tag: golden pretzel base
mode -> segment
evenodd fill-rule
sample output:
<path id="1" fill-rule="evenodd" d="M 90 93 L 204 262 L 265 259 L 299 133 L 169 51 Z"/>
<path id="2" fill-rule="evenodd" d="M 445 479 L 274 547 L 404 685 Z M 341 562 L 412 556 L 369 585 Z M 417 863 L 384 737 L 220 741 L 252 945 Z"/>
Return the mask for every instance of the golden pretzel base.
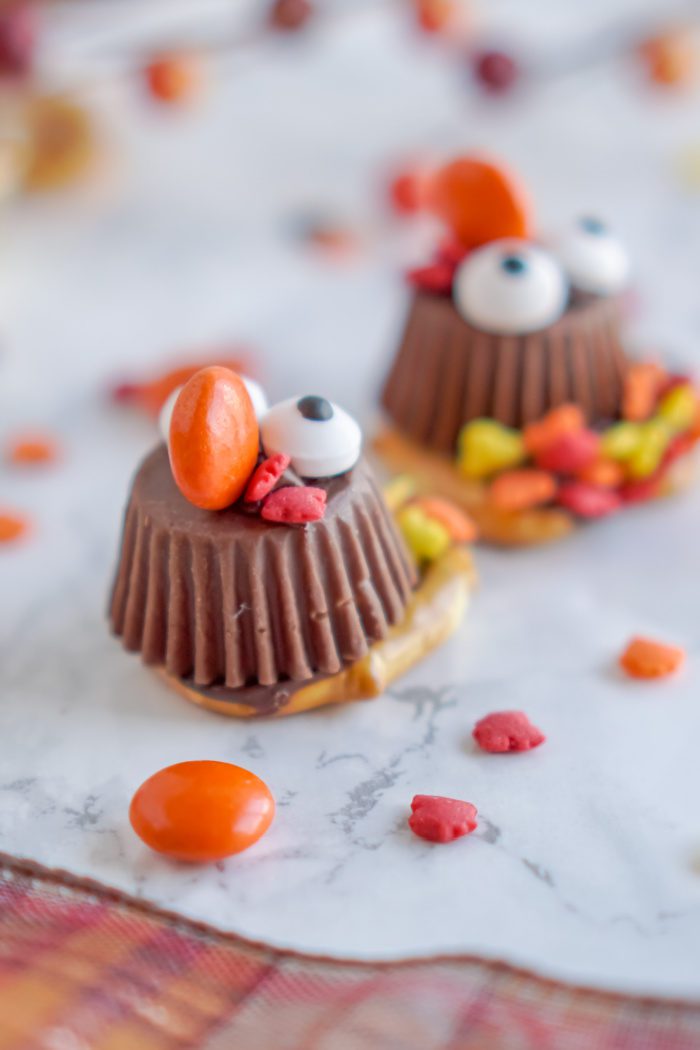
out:
<path id="1" fill-rule="evenodd" d="M 439 495 L 450 500 L 467 511 L 476 523 L 481 539 L 488 543 L 506 547 L 529 546 L 547 543 L 563 538 L 576 527 L 576 518 L 560 507 L 545 507 L 515 512 L 501 511 L 491 505 L 487 497 L 488 487 L 484 482 L 465 478 L 458 470 L 451 458 L 425 449 L 390 427 L 384 427 L 374 439 L 372 448 L 392 473 L 407 474 L 413 478 L 421 494 Z M 693 457 L 689 455 L 676 462 L 665 477 L 659 496 L 664 497 L 687 487 L 695 474 Z"/>
<path id="2" fill-rule="evenodd" d="M 372 646 L 366 656 L 338 674 L 299 687 L 286 705 L 269 717 L 280 717 L 327 705 L 377 697 L 393 682 L 449 637 L 459 626 L 475 582 L 475 573 L 471 553 L 464 547 L 453 547 L 429 567 L 408 605 L 404 619 L 390 630 L 386 638 Z M 186 699 L 202 707 L 231 717 L 246 718 L 258 716 L 256 709 L 244 704 L 213 699 L 206 695 L 206 689 L 200 690 L 160 669 L 159 674 Z"/>

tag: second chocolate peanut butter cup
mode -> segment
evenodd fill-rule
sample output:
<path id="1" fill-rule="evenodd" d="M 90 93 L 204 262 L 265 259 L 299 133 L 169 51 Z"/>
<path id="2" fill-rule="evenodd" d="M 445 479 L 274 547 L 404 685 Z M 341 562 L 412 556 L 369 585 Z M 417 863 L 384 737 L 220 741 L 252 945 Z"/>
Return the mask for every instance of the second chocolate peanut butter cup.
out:
<path id="1" fill-rule="evenodd" d="M 509 426 L 521 427 L 540 418 L 550 409 L 568 401 L 580 405 L 591 423 L 612 418 L 618 415 L 628 360 L 620 337 L 621 313 L 619 299 L 575 293 L 562 316 L 545 329 L 523 334 L 499 334 L 476 328 L 461 316 L 450 297 L 419 290 L 414 294 L 397 352 L 383 390 L 382 403 L 393 424 L 409 438 L 434 451 L 453 453 L 463 424 L 477 418 L 490 418 Z"/>

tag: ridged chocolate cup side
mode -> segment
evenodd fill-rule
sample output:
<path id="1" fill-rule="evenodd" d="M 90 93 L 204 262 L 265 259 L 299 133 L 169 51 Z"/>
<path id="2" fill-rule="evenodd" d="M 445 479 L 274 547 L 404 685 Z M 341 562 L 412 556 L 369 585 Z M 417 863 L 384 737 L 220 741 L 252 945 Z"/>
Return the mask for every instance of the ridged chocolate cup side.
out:
<path id="1" fill-rule="evenodd" d="M 415 294 L 399 346 L 382 394 L 382 404 L 395 425 L 407 436 L 429 448 L 450 453 L 454 451 L 461 426 L 473 419 L 487 417 L 517 428 L 541 418 L 548 410 L 567 401 L 580 405 L 590 423 L 618 416 L 628 361 L 620 339 L 620 312 L 617 300 L 593 296 L 575 298 L 562 317 L 546 329 L 522 336 L 497 335 L 475 329 L 460 316 L 451 299 L 419 291 Z"/>
<path id="2" fill-rule="evenodd" d="M 362 462 L 347 475 L 319 483 L 328 490 L 328 504 L 325 519 L 307 526 L 286 526 L 265 522 L 257 515 L 234 508 L 219 512 L 203 511 L 186 502 L 174 483 L 164 445 L 148 456 L 135 477 L 127 509 L 110 608 L 111 625 L 127 649 L 141 652 L 143 660 L 202 687 L 218 683 L 232 689 L 252 684 L 269 685 L 285 680 L 306 681 L 319 674 L 332 674 L 364 656 L 371 644 L 383 638 L 403 616 L 414 583 L 412 566 L 368 466 Z"/>

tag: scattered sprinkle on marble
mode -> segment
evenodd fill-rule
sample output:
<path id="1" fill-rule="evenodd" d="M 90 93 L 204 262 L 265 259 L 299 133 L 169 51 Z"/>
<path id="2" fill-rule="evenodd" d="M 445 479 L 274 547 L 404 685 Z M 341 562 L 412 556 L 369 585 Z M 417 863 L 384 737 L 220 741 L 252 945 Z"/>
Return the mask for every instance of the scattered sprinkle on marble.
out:
<path id="1" fill-rule="evenodd" d="M 685 659 L 685 653 L 682 648 L 641 637 L 635 637 L 629 643 L 621 655 L 619 662 L 623 670 L 631 677 L 647 679 L 666 677 L 676 672 L 681 666 Z"/>
<path id="2" fill-rule="evenodd" d="M 479 720 L 474 727 L 473 736 L 480 748 L 491 753 L 522 752 L 532 749 L 543 743 L 546 738 L 542 732 L 531 723 L 527 715 L 521 711 L 504 711 L 492 713 Z"/>
<path id="3" fill-rule="evenodd" d="M 469 802 L 439 796 L 415 795 L 411 803 L 412 813 L 408 820 L 409 826 L 416 835 L 429 841 L 439 843 L 447 843 L 471 833 L 477 826 L 477 809 Z"/>

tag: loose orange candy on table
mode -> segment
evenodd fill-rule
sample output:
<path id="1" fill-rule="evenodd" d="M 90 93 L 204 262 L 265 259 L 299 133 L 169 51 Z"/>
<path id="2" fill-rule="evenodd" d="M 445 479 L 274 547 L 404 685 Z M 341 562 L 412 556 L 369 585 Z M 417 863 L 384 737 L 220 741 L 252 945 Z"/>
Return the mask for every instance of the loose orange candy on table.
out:
<path id="1" fill-rule="evenodd" d="M 658 642 L 647 638 L 635 637 L 630 642 L 620 657 L 619 662 L 623 670 L 632 677 L 647 679 L 665 677 L 670 675 L 678 670 L 684 661 L 685 653 L 682 648 Z"/>
<path id="2" fill-rule="evenodd" d="M 29 434 L 17 437 L 10 442 L 7 451 L 7 460 L 14 465 L 25 465 L 46 464 L 56 461 L 59 457 L 60 453 L 57 441 L 49 435 Z"/>
<path id="3" fill-rule="evenodd" d="M 19 540 L 26 536 L 30 528 L 30 524 L 29 520 L 26 516 L 10 511 L 0 511 L 0 544 L 11 543 Z"/>
<path id="4" fill-rule="evenodd" d="M 523 469 L 504 472 L 496 477 L 489 487 L 488 496 L 490 503 L 499 510 L 510 512 L 520 511 L 546 504 L 553 500 L 557 492 L 557 482 L 554 476 L 548 472 L 534 469 Z"/>
<path id="5" fill-rule="evenodd" d="M 260 839 L 271 825 L 275 811 L 275 800 L 266 784 L 252 772 L 229 763 L 205 760 L 183 762 L 164 768 L 145 781 L 133 796 L 129 812 L 130 822 L 137 835 L 153 850 L 178 860 L 195 863 L 216 861 L 247 849 Z"/>
<path id="6" fill-rule="evenodd" d="M 528 238 L 532 235 L 533 225 L 530 202 L 526 192 L 514 175 L 494 162 L 476 157 L 464 156 L 453 161 L 436 172 L 429 185 L 427 197 L 428 208 L 444 221 L 465 247 L 474 248 L 496 239 L 509 237 Z"/>
<path id="7" fill-rule="evenodd" d="M 230 506 L 243 494 L 257 461 L 259 446 L 259 431 L 253 404 L 242 379 L 235 373 L 218 365 L 199 370 L 185 385 L 174 406 L 170 427 L 169 453 L 174 478 L 183 495 L 193 504 L 204 509 L 219 510 Z"/>

